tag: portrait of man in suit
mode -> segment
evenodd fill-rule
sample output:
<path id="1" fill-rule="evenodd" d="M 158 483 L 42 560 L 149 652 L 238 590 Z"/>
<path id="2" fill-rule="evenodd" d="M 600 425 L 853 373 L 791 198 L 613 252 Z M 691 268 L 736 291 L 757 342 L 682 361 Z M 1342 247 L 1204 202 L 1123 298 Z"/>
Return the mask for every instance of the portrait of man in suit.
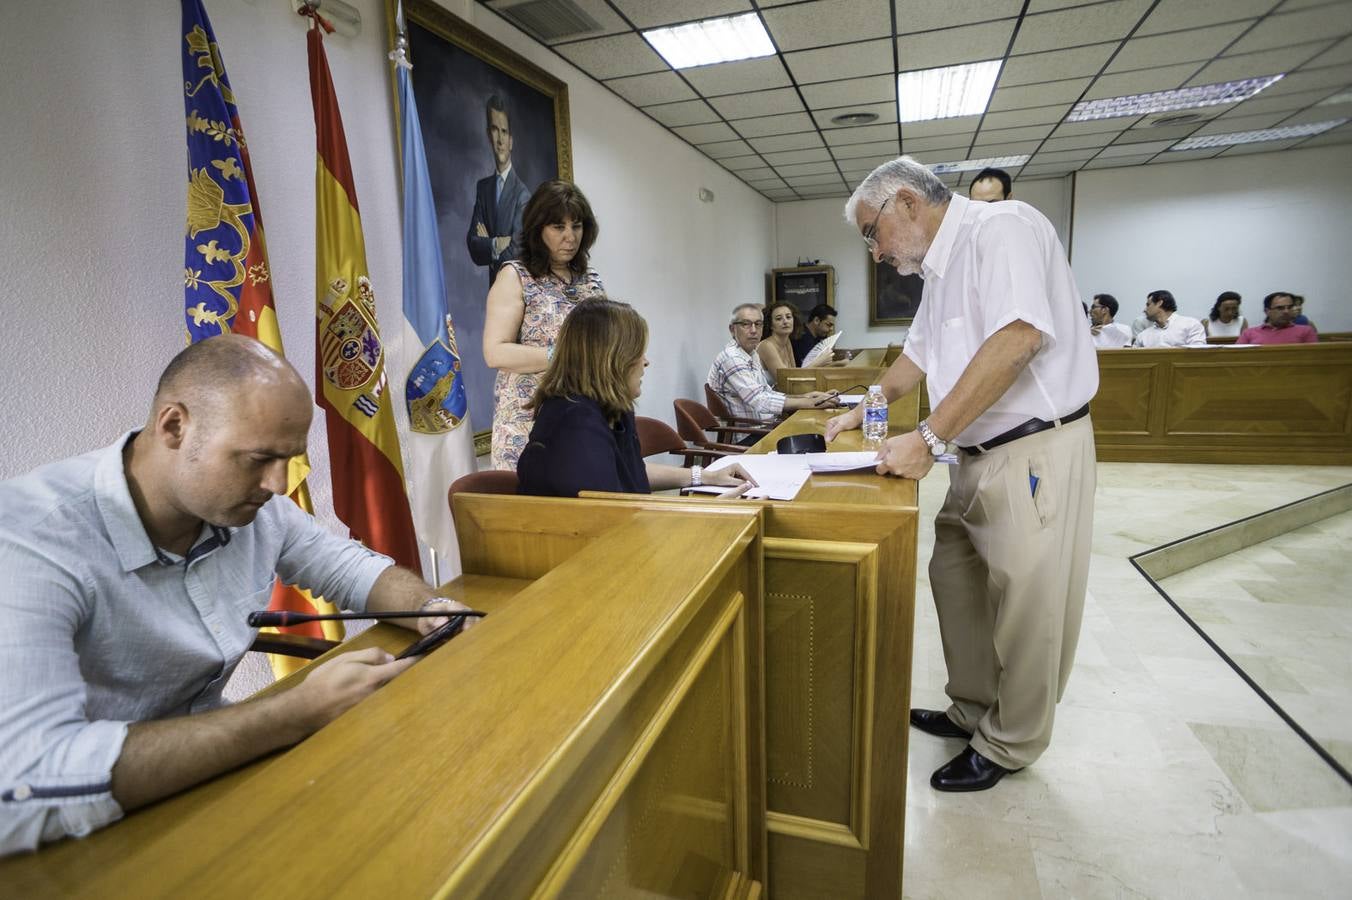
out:
<path id="1" fill-rule="evenodd" d="M 470 255 L 476 265 L 488 267 L 490 286 L 501 264 L 518 256 L 522 213 L 531 193 L 512 167 L 513 138 L 507 102 L 496 93 L 488 98 L 485 106 L 487 135 L 495 165 L 495 172 L 477 182 L 474 208 L 466 239 Z"/>

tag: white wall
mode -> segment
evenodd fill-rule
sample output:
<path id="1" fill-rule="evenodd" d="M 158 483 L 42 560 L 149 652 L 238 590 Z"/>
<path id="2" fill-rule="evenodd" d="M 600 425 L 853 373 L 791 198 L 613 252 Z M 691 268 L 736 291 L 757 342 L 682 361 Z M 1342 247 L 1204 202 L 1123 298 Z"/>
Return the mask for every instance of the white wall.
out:
<path id="1" fill-rule="evenodd" d="M 0 226 L 0 319 L 9 349 L 1 361 L 8 424 L 0 477 L 11 477 L 44 462 L 106 444 L 144 419 L 159 369 L 183 344 L 182 296 L 185 160 L 178 6 L 150 1 L 53 0 L 0 16 L 0 183 L 5 211 Z M 697 397 L 705 369 L 725 338 L 722 311 L 734 297 L 757 296 L 775 251 L 772 204 L 548 51 L 468 0 L 447 7 L 569 83 L 576 180 L 588 195 L 602 225 L 593 260 L 613 294 L 635 304 L 649 320 L 653 338 L 641 412 L 670 420 L 673 395 Z M 210 0 L 208 7 L 247 130 L 267 233 L 279 316 L 289 358 L 307 379 L 313 374 L 313 186 L 315 155 L 303 23 L 282 0 Z M 357 38 L 328 37 L 326 46 L 345 123 L 381 321 L 390 335 L 401 314 L 399 202 L 383 1 L 357 0 L 365 23 Z M 327 452 L 321 419 L 311 433 L 312 489 L 321 518 L 331 509 Z M 697 201 L 701 185 L 716 192 L 713 205 Z"/>
<path id="2" fill-rule="evenodd" d="M 1233 289 L 1243 295 L 1242 311 L 1253 325 L 1263 321 L 1262 296 L 1277 290 L 1289 290 L 1306 296 L 1306 313 L 1325 331 L 1352 331 L 1352 178 L 1352 145 L 1336 146 L 1118 169 L 1089 170 L 1077 176 L 1073 267 L 1079 287 L 1084 293 L 1112 293 L 1122 305 L 1119 320 L 1129 321 L 1141 312 L 1147 291 L 1168 288 L 1176 297 L 1182 312 L 1202 319 L 1220 292 Z"/>
<path id="3" fill-rule="evenodd" d="M 827 199 L 779 203 L 775 206 L 777 267 L 795 266 L 799 259 L 817 259 L 834 267 L 837 280 L 834 291 L 838 331 L 843 333 L 841 347 L 876 347 L 903 341 L 907 330 L 904 326 L 869 327 L 869 292 L 871 260 L 858 230 L 849 226 L 842 218 L 844 199 Z M 1015 182 L 1015 197 L 1033 205 L 1051 220 L 1064 244 L 1069 230 L 1070 191 L 1068 178 Z M 763 296 L 763 290 L 751 298 Z"/>

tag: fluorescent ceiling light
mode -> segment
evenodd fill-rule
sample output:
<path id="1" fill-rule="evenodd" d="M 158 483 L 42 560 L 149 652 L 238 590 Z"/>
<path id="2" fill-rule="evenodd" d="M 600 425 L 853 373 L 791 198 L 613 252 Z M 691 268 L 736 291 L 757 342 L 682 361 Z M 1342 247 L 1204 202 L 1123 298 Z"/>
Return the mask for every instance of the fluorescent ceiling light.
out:
<path id="1" fill-rule="evenodd" d="M 1352 120 L 1347 117 L 1315 123 L 1280 127 L 1262 130 L 1205 135 L 1187 138 L 1170 147 L 1168 151 L 1177 151 L 1218 147 L 1258 142 L 1286 140 L 1314 136 L 1336 128 Z"/>
<path id="2" fill-rule="evenodd" d="M 898 74 L 898 116 L 901 123 L 979 114 L 985 111 L 1001 66 L 1001 59 L 974 63 L 908 72 Z"/>
<path id="3" fill-rule="evenodd" d="M 1025 154 L 1021 155 L 986 158 L 932 164 L 928 166 L 935 174 L 945 174 L 955 172 L 979 170 L 990 167 L 999 168 L 1013 168 L 1025 165 L 1031 156 Z"/>
<path id="4" fill-rule="evenodd" d="M 654 29 L 642 32 L 643 38 L 675 69 L 680 69 L 772 55 L 774 46 L 758 14 L 753 12 L 735 16 L 710 19 L 678 26 Z"/>
<path id="5" fill-rule="evenodd" d="M 1076 104 L 1065 119 L 1071 122 L 1144 115 L 1169 111 L 1235 103 L 1248 99 L 1282 78 L 1283 73 L 1229 82 L 1181 88 L 1173 90 L 1084 101 Z"/>

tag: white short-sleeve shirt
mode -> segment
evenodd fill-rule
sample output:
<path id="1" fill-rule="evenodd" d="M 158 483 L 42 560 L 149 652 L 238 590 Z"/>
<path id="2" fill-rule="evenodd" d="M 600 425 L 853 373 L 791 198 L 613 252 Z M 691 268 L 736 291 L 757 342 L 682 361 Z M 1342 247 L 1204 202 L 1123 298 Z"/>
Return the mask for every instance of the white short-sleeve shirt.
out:
<path id="1" fill-rule="evenodd" d="M 1096 350 L 1067 258 L 1051 223 L 1031 205 L 1013 200 L 996 203 L 973 202 L 954 194 L 940 227 L 922 263 L 923 295 L 904 347 L 905 354 L 926 373 L 931 409 L 940 406 L 987 338 L 1017 319 L 1032 325 L 1042 334 L 1042 348 L 1002 397 L 958 435 L 941 435 L 964 446 L 980 444 L 1033 418 L 1053 420 L 1079 409 L 1096 393 L 1099 379 Z"/>

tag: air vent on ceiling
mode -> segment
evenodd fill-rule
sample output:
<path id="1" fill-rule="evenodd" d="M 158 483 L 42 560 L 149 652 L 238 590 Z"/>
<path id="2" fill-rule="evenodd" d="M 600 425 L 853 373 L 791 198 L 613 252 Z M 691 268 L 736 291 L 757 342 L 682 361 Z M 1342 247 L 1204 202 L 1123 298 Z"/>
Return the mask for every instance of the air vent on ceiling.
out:
<path id="1" fill-rule="evenodd" d="M 1205 115 L 1197 113 L 1174 113 L 1160 116 L 1150 122 L 1149 127 L 1166 127 L 1199 124 L 1209 120 Z"/>
<path id="2" fill-rule="evenodd" d="M 578 37 L 602 31 L 602 26 L 571 0 L 531 0 L 508 7 L 499 7 L 499 13 L 544 42 L 552 42 L 568 38 Z"/>

